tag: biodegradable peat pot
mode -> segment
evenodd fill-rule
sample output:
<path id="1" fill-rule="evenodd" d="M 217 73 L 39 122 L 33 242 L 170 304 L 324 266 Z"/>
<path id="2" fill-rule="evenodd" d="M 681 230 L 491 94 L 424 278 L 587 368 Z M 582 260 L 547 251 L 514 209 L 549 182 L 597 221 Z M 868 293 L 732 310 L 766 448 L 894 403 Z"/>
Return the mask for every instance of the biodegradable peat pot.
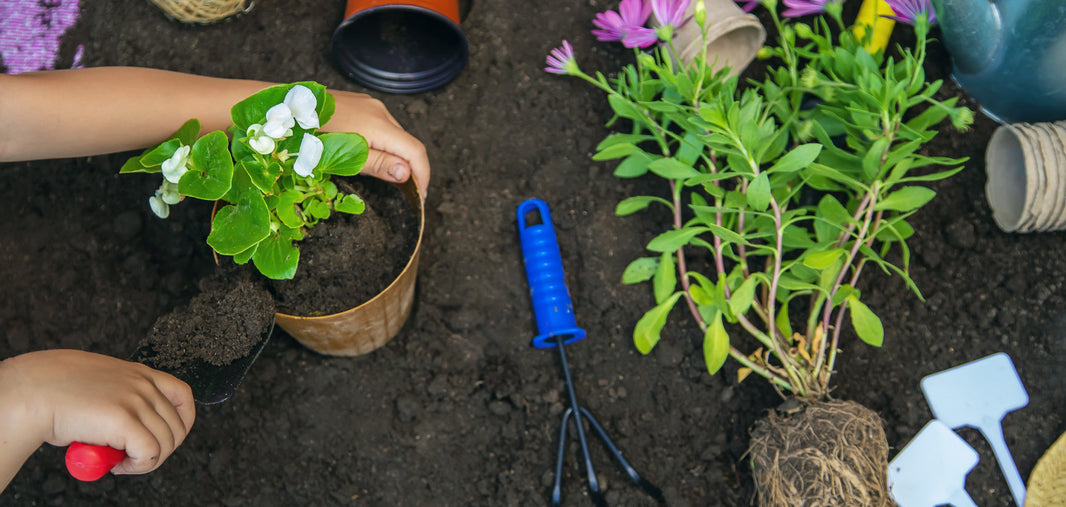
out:
<path id="1" fill-rule="evenodd" d="M 735 0 L 704 0 L 706 12 L 705 34 L 701 34 L 701 29 L 693 18 L 696 2 L 690 2 L 686 15 L 686 22 L 673 33 L 673 43 L 680 57 L 685 65 L 690 65 L 703 54 L 704 46 L 707 52 L 706 59 L 715 71 L 730 66 L 732 74 L 739 75 L 752 61 L 765 42 L 766 35 L 764 27 L 756 16 L 745 12 L 737 6 Z"/>
<path id="2" fill-rule="evenodd" d="M 418 264 L 425 223 L 424 208 L 412 178 L 396 187 L 402 192 L 412 212 L 418 214 L 417 240 L 410 257 L 400 274 L 382 291 L 362 304 L 342 312 L 324 315 L 308 316 L 293 315 L 278 312 L 275 317 L 276 324 L 303 345 L 318 353 L 337 356 L 355 356 L 370 352 L 382 346 L 395 336 L 405 324 L 413 305 Z"/>

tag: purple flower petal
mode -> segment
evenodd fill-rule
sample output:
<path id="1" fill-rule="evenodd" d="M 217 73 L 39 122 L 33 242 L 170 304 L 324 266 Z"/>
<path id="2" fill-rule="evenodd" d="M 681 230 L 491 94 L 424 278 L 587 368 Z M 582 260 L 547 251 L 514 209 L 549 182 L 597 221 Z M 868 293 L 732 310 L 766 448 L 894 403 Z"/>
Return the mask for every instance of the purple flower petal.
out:
<path id="1" fill-rule="evenodd" d="M 676 28 L 681 26 L 685 20 L 685 15 L 689 4 L 689 0 L 651 0 L 652 10 L 660 24 L 672 26 Z"/>
<path id="2" fill-rule="evenodd" d="M 749 13 L 753 11 L 755 7 L 759 5 L 759 0 L 735 0 L 736 2 L 745 4 L 741 7 L 744 12 Z"/>
<path id="3" fill-rule="evenodd" d="M 894 16 L 884 15 L 883 17 L 907 24 L 914 25 L 920 15 L 926 16 L 929 23 L 936 24 L 936 16 L 931 4 L 930 0 L 886 0 L 886 2 L 891 7 L 895 14 Z"/>
<path id="4" fill-rule="evenodd" d="M 552 50 L 546 60 L 548 66 L 544 70 L 551 73 L 562 74 L 570 74 L 572 70 L 576 67 L 576 63 L 574 57 L 573 49 L 569 42 L 564 40 L 561 47 Z"/>
<path id="5" fill-rule="evenodd" d="M 655 30 L 641 27 L 629 32 L 622 40 L 624 47 L 637 47 L 646 48 L 658 42 L 658 35 Z"/>
<path id="6" fill-rule="evenodd" d="M 839 0 L 783 0 L 784 5 L 789 8 L 782 12 L 782 16 L 787 17 L 798 17 L 821 13 L 825 11 L 825 5 L 830 2 Z"/>

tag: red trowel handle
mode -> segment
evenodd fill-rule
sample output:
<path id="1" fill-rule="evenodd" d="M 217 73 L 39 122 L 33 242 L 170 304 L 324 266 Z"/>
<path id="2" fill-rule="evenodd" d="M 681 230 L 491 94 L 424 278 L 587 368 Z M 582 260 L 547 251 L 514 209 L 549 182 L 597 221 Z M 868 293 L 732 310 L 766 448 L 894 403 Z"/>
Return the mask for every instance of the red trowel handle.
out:
<path id="1" fill-rule="evenodd" d="M 68 447 L 65 460 L 69 473 L 75 478 L 82 481 L 96 481 L 105 475 L 127 456 L 124 451 L 105 446 L 92 445 L 75 442 Z"/>

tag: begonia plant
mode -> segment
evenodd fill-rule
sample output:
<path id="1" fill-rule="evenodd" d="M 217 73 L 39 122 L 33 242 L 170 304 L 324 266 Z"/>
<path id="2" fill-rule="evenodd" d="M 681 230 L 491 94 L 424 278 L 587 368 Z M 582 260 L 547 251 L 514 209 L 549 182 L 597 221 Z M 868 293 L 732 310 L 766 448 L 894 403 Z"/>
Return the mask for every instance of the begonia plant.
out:
<path id="1" fill-rule="evenodd" d="M 334 100 L 323 85 L 313 82 L 299 82 L 268 87 L 234 105 L 231 110 L 232 124 L 226 132 L 216 130 L 199 137 L 201 128 L 198 119 L 190 119 L 174 134 L 160 144 L 127 161 L 120 173 L 162 173 L 163 180 L 158 190 L 148 199 L 151 210 L 161 218 L 167 218 L 171 207 L 187 197 L 218 202 L 207 243 L 219 254 L 232 257 L 237 264 L 252 262 L 263 275 L 273 279 L 292 279 L 298 267 L 299 251 L 295 244 L 321 220 L 327 219 L 335 212 L 361 214 L 365 208 L 365 202 L 353 192 L 342 192 L 331 178 L 335 176 L 354 176 L 360 172 L 367 160 L 368 146 L 365 138 L 355 133 L 319 133 L 318 129 L 329 120 L 334 111 Z"/>

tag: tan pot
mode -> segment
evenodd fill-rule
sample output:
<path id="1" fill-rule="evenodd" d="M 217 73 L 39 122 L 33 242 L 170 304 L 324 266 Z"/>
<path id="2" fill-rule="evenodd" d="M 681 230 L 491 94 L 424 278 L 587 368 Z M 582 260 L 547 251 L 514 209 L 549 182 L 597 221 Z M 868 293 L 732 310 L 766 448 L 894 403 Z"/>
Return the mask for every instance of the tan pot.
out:
<path id="1" fill-rule="evenodd" d="M 335 314 L 311 317 L 303 317 L 277 313 L 275 318 L 276 324 L 302 344 L 310 349 L 322 354 L 340 356 L 355 356 L 370 352 L 382 346 L 396 335 L 404 325 L 410 313 L 413 304 L 419 257 L 425 222 L 425 214 L 413 178 L 399 185 L 414 212 L 419 214 L 418 238 L 412 256 L 400 274 L 386 289 L 360 306 Z"/>
<path id="2" fill-rule="evenodd" d="M 254 6 L 254 1 L 244 0 L 151 0 L 151 2 L 164 11 L 167 16 L 181 22 L 188 23 L 209 24 L 239 13 L 248 11 Z"/>
<path id="3" fill-rule="evenodd" d="M 701 37 L 699 26 L 692 17 L 698 0 L 691 0 L 686 16 L 687 22 L 673 34 L 674 47 L 684 64 L 689 65 L 702 54 L 703 46 L 706 45 L 706 60 L 715 71 L 729 65 L 733 74 L 739 74 L 749 65 L 765 42 L 766 35 L 764 27 L 756 16 L 746 13 L 736 5 L 735 0 L 703 0 L 706 11 L 705 26 L 707 36 Z"/>

